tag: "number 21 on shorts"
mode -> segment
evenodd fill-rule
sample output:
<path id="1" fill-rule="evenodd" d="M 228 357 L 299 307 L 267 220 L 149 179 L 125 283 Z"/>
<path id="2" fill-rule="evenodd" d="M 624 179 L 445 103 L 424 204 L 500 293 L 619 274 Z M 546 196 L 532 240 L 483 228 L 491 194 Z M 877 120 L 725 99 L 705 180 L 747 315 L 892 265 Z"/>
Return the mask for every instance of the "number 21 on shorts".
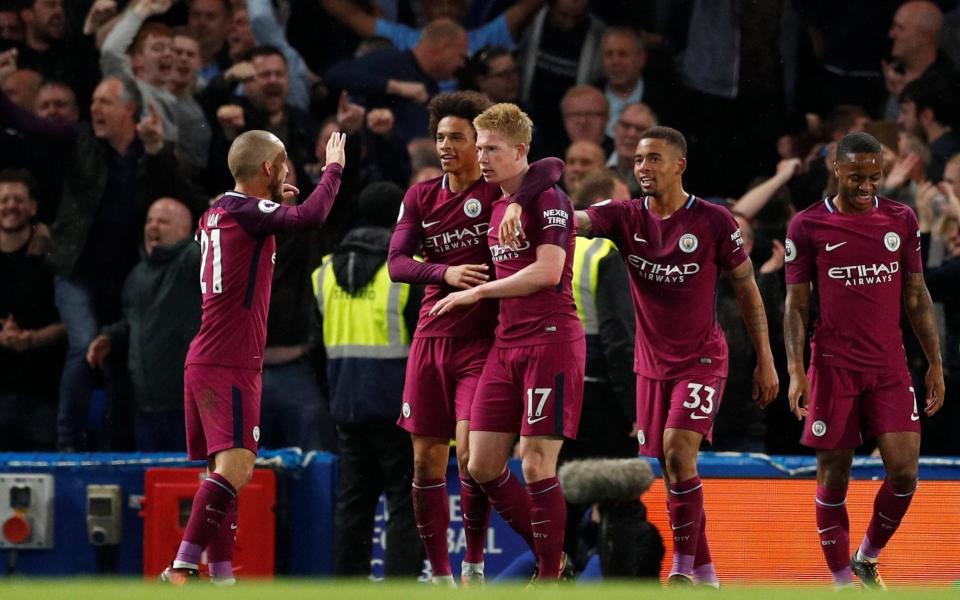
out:
<path id="1" fill-rule="evenodd" d="M 690 400 L 683 402 L 683 408 L 694 409 L 694 411 L 691 415 L 691 419 L 696 420 L 707 419 L 713 411 L 714 405 L 713 400 L 716 392 L 715 388 L 705 385 L 697 383 L 690 383 L 686 386 L 690 391 L 689 395 Z M 704 414 L 699 414 L 695 409 L 699 409 Z"/>

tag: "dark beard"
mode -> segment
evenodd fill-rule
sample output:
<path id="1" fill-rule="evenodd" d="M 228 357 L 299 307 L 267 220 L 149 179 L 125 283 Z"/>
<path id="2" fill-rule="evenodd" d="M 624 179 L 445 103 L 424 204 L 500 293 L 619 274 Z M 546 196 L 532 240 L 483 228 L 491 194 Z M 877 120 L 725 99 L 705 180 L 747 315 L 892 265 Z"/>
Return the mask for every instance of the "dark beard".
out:
<path id="1" fill-rule="evenodd" d="M 282 183 L 281 187 L 271 188 L 270 193 L 272 201 L 278 204 L 283 204 Z"/>

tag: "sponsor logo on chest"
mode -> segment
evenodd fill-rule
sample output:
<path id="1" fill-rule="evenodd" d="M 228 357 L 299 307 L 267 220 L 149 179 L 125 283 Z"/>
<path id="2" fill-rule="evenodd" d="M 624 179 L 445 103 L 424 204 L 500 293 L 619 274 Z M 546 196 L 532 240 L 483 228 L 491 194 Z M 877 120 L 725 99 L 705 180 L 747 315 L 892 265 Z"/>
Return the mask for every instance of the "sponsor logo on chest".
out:
<path id="1" fill-rule="evenodd" d="M 442 232 L 424 237 L 424 246 L 428 249 L 441 253 L 456 249 L 475 246 L 479 245 L 487 234 L 488 223 L 484 222 Z"/>

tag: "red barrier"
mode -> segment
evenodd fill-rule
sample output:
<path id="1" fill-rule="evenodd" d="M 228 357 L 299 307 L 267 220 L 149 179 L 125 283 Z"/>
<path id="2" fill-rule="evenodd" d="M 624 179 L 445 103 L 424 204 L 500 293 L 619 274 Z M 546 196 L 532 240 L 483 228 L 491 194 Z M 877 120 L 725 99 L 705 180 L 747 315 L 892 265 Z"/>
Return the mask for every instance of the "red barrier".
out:
<path id="1" fill-rule="evenodd" d="M 205 469 L 155 468 L 146 470 L 144 507 L 140 515 L 144 517 L 144 556 L 143 573 L 148 578 L 155 578 L 168 565 L 176 553 L 191 511 L 192 499 L 206 473 Z M 269 578 L 274 574 L 275 560 L 275 533 L 276 475 L 271 469 L 256 469 L 250 483 L 241 490 L 239 503 L 238 530 L 233 569 L 238 578 Z M 206 557 L 204 552 L 200 572 L 206 569 Z"/>

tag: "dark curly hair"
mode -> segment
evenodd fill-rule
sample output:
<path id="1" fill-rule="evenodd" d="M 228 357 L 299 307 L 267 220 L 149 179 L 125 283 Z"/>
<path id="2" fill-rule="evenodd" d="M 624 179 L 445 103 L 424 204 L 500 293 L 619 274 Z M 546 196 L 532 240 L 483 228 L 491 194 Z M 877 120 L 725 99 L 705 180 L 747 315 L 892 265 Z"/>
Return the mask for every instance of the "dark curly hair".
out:
<path id="1" fill-rule="evenodd" d="M 460 117 L 472 124 L 475 118 L 492 104 L 491 100 L 484 94 L 474 91 L 459 91 L 439 94 L 431 100 L 428 106 L 429 118 L 429 130 L 431 137 L 436 137 L 437 128 L 440 120 L 448 116 Z"/>

